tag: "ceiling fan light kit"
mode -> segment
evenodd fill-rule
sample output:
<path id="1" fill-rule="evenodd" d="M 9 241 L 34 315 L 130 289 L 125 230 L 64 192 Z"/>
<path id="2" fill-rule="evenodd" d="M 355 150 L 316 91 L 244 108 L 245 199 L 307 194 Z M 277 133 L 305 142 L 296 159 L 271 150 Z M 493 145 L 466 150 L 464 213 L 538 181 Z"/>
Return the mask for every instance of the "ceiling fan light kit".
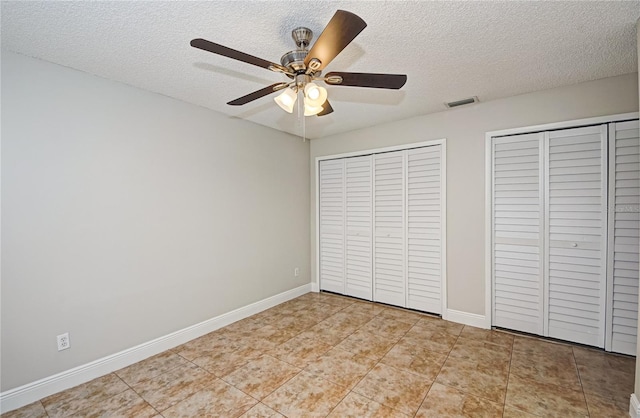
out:
<path id="1" fill-rule="evenodd" d="M 285 74 L 291 81 L 284 83 L 277 83 L 261 89 L 227 103 L 236 106 L 245 104 L 278 91 L 283 90 L 274 100 L 285 112 L 292 113 L 299 91 L 304 94 L 304 116 L 322 116 L 332 113 L 333 109 L 327 98 L 328 94 L 325 88 L 317 85 L 315 81 L 323 81 L 329 85 L 391 89 L 400 89 L 406 82 L 408 76 L 401 74 L 387 74 L 332 72 L 322 78 L 322 70 L 366 27 L 366 23 L 355 14 L 338 9 L 310 50 L 308 50 L 314 33 L 306 27 L 297 27 L 292 32 L 292 37 L 298 49 L 286 53 L 281 57 L 280 64 L 274 63 L 200 38 L 191 40 L 191 46 L 200 49 L 267 69 L 274 72 Z"/>

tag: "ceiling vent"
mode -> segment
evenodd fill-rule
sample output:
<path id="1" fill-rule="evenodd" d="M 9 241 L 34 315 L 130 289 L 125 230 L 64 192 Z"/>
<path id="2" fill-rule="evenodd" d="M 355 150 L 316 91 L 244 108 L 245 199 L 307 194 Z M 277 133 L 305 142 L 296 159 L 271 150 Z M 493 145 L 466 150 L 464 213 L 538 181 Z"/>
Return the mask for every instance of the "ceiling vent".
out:
<path id="1" fill-rule="evenodd" d="M 450 102 L 445 103 L 446 108 L 452 108 L 456 107 L 470 104 L 475 103 L 479 101 L 477 97 L 473 95 L 473 97 L 468 98 Z"/>

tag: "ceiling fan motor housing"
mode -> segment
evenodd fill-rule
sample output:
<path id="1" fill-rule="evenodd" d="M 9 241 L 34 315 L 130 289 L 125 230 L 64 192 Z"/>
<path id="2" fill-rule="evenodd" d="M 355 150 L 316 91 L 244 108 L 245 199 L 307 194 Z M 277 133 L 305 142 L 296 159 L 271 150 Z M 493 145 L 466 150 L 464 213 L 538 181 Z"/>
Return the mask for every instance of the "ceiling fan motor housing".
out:
<path id="1" fill-rule="evenodd" d="M 280 58 L 281 65 L 287 68 L 292 72 L 296 74 L 306 72 L 307 69 L 304 63 L 304 61 L 308 53 L 308 47 L 310 44 L 313 37 L 313 33 L 309 28 L 303 27 L 297 27 L 292 32 L 292 37 L 298 48 L 297 50 L 287 52 Z"/>

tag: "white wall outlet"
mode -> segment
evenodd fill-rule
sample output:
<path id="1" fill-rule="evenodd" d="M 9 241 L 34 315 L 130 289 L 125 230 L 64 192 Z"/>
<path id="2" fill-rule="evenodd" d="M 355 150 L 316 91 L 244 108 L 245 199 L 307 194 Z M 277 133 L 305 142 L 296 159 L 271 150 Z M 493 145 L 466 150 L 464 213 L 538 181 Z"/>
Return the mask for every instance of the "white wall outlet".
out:
<path id="1" fill-rule="evenodd" d="M 58 351 L 61 351 L 70 348 L 70 342 L 69 333 L 65 333 L 57 336 L 57 341 Z"/>
<path id="2" fill-rule="evenodd" d="M 300 269 L 297 267 L 295 267 L 294 270 L 294 276 L 297 277 L 300 275 Z"/>

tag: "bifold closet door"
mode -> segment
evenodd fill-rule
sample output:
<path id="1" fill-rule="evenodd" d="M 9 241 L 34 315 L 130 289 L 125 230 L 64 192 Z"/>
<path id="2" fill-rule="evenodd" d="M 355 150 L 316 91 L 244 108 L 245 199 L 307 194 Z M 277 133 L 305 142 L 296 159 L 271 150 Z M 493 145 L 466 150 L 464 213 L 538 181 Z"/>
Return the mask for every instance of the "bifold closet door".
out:
<path id="1" fill-rule="evenodd" d="M 346 203 L 345 213 L 346 219 L 346 230 L 345 243 L 346 247 L 345 262 L 345 294 L 363 299 L 372 300 L 372 169 L 372 156 L 345 158 L 345 177 L 346 185 L 345 189 Z"/>
<path id="2" fill-rule="evenodd" d="M 374 249 L 373 253 L 374 263 L 374 283 L 373 300 L 399 306 L 406 307 L 405 250 L 405 151 L 396 151 L 373 155 L 374 171 Z"/>
<path id="3" fill-rule="evenodd" d="M 640 187 L 640 152 L 639 125 L 638 120 L 611 124 L 609 130 L 610 141 L 609 148 L 609 206 L 611 210 L 609 218 L 609 277 L 607 306 L 611 307 L 607 311 L 607 332 L 606 349 L 615 352 L 636 356 L 638 305 L 639 251 L 640 203 L 639 191 Z"/>
<path id="4" fill-rule="evenodd" d="M 407 307 L 438 314 L 442 313 L 442 218 L 442 145 L 407 150 L 406 163 L 406 206 L 407 228 Z"/>
<path id="5" fill-rule="evenodd" d="M 547 230 L 545 246 L 547 254 L 545 292 L 548 317 L 545 335 L 552 337 L 604 348 L 606 287 L 607 203 L 607 125 L 545 132 L 548 158 L 546 181 L 546 210 Z"/>
<path id="6" fill-rule="evenodd" d="M 543 245 L 544 241 L 543 216 L 543 191 L 542 187 L 544 134 L 538 133 L 498 138 L 494 138 L 492 143 L 493 219 L 493 325 L 541 335 L 544 331 L 543 290 Z"/>
<path id="7" fill-rule="evenodd" d="M 344 294 L 345 288 L 345 184 L 345 165 L 344 160 L 327 160 L 320 162 L 319 172 L 319 192 L 320 196 L 319 203 L 319 245 L 320 259 L 319 263 L 320 277 L 320 289 Z"/>

